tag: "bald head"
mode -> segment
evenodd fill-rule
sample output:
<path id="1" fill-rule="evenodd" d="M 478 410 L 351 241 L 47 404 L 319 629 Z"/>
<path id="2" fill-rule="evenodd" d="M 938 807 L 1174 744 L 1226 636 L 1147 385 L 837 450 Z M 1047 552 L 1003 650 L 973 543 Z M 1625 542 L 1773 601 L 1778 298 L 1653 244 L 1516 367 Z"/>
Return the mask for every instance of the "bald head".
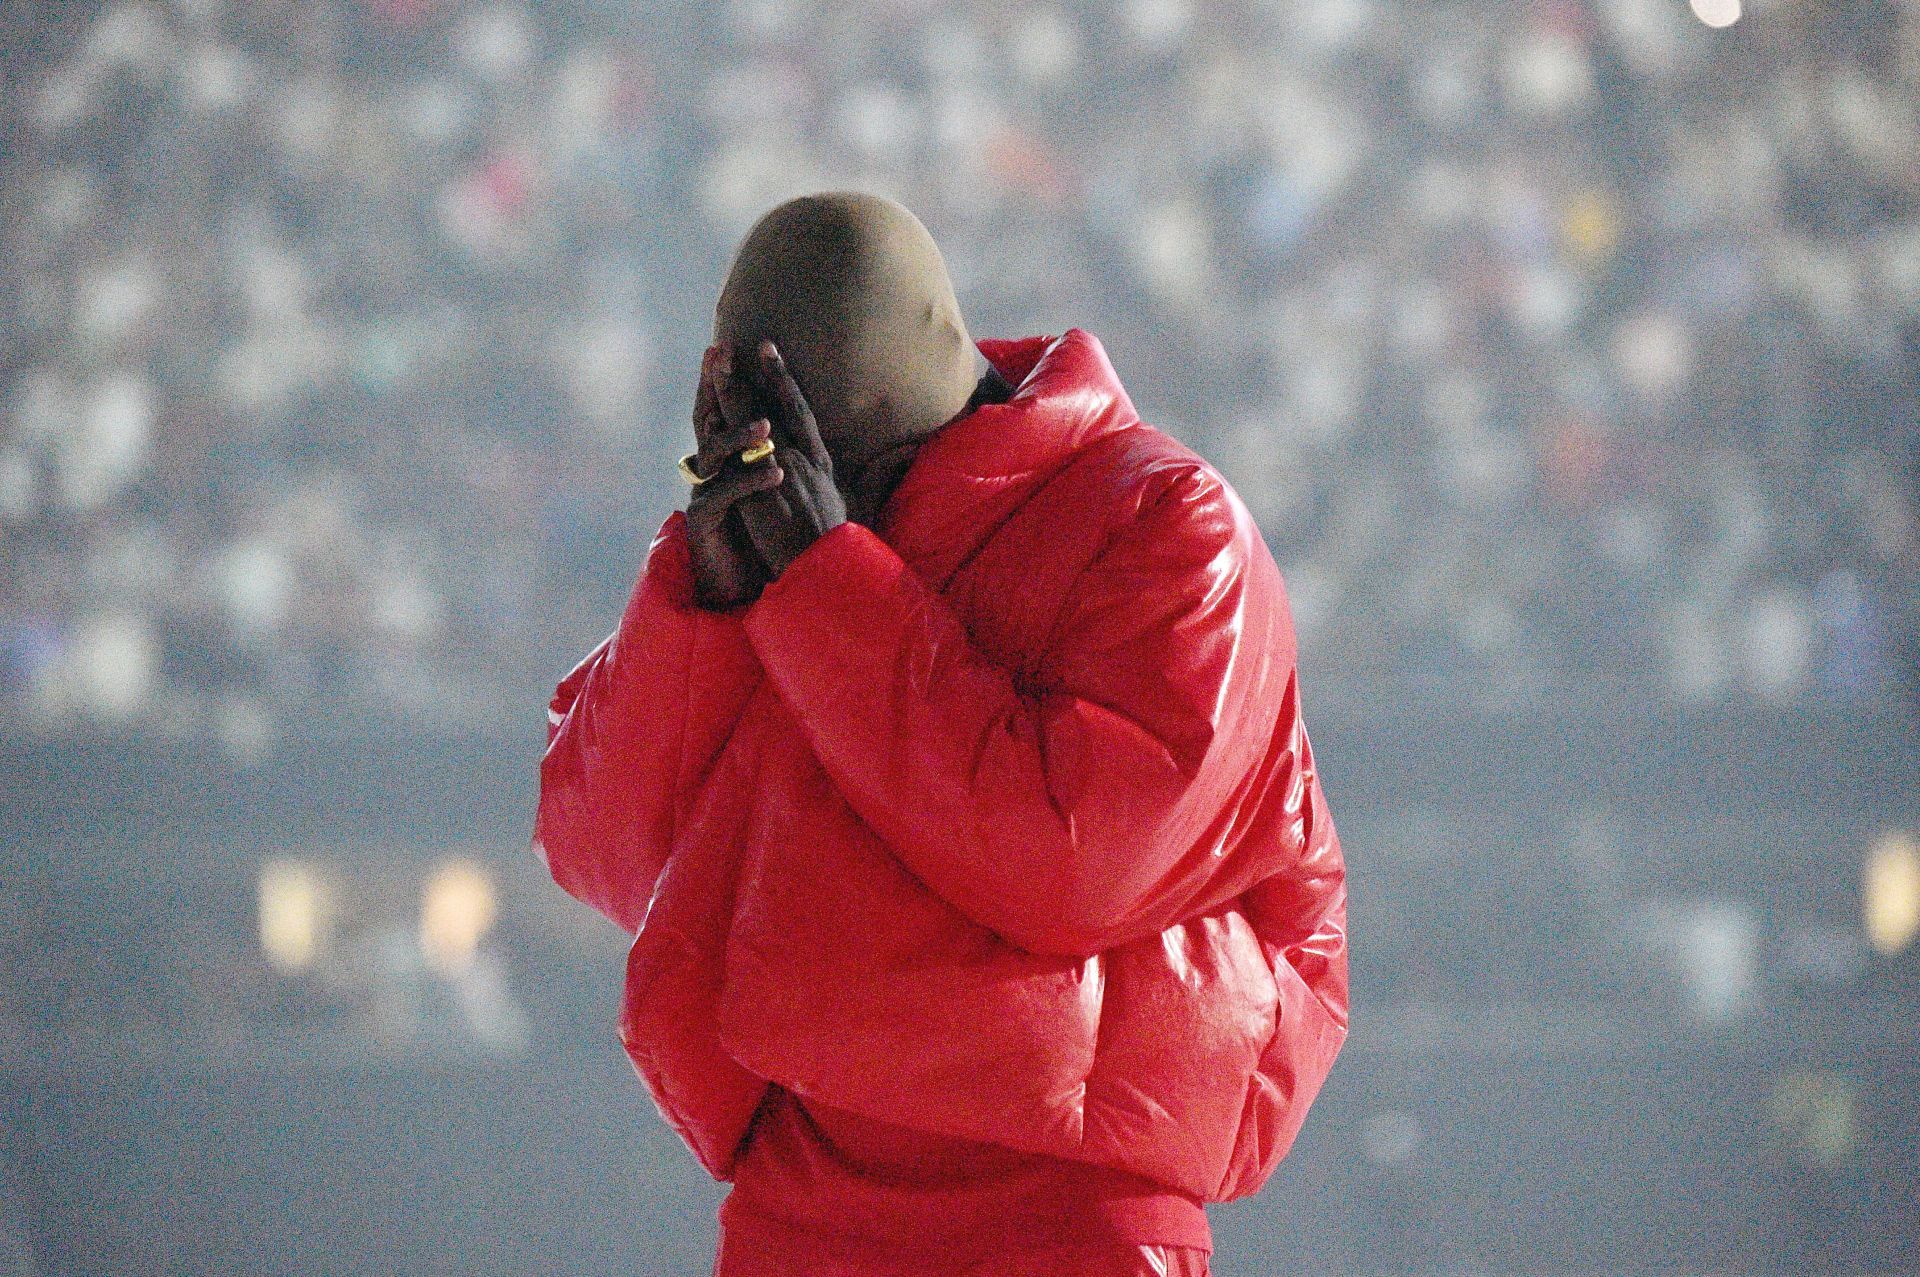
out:
<path id="1" fill-rule="evenodd" d="M 714 341 L 732 344 L 739 359 L 768 337 L 775 341 L 812 407 L 837 469 L 857 469 L 877 454 L 925 437 L 963 410 L 976 383 L 976 352 L 963 322 L 943 258 L 925 227 L 902 205 L 881 197 L 851 191 L 800 196 L 776 207 L 758 221 L 738 249 L 716 307 Z"/>

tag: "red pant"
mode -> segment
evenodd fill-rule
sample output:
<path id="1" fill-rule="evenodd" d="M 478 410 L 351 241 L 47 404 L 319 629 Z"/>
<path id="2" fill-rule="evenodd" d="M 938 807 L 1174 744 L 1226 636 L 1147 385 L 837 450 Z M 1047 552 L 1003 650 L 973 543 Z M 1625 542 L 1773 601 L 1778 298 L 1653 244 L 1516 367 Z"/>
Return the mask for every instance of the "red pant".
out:
<path id="1" fill-rule="evenodd" d="M 713 1277 L 1209 1277 L 1208 1253 L 1195 1248 L 1153 1245 L 1128 1246 L 1115 1244 L 1043 1248 L 950 1267 L 923 1259 L 854 1252 L 826 1240 L 782 1247 L 779 1254 L 766 1253 L 737 1242 L 731 1245 L 723 1232 Z"/>
<path id="2" fill-rule="evenodd" d="M 1187 1246 L 1130 1246 L 1121 1242 L 1051 1246 L 985 1259 L 976 1256 L 952 1262 L 880 1252 L 871 1245 L 788 1232 L 776 1242 L 772 1237 L 740 1237 L 720 1228 L 720 1256 L 714 1260 L 714 1277 L 1208 1277 L 1208 1252 Z"/>

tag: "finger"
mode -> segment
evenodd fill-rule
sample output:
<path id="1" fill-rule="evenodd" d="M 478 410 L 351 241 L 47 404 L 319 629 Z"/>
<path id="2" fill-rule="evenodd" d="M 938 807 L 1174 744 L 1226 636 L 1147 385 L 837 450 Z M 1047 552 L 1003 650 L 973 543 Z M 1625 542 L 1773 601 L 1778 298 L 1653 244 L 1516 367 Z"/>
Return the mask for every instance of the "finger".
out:
<path id="1" fill-rule="evenodd" d="M 747 498 L 734 504 L 725 512 L 720 528 L 720 534 L 743 561 L 757 562 L 760 555 L 742 515 L 742 511 L 748 508 L 757 494 L 748 494 Z"/>
<path id="2" fill-rule="evenodd" d="M 736 428 L 743 427 L 754 419 L 763 415 L 754 403 L 751 387 L 738 375 L 731 347 L 723 344 L 715 358 L 714 379 L 721 412 L 727 423 Z"/>
<path id="3" fill-rule="evenodd" d="M 688 516 L 717 519 L 724 517 L 725 511 L 742 498 L 756 492 L 777 487 L 784 477 L 784 471 L 769 458 L 766 463 L 727 467 L 707 483 L 696 489 L 689 505 Z"/>
<path id="4" fill-rule="evenodd" d="M 774 342 L 769 338 L 761 343 L 760 355 L 763 374 L 768 387 L 782 411 L 783 423 L 793 435 L 793 441 L 811 461 L 824 469 L 831 467 L 831 458 L 820 436 L 812 411 Z"/>
<path id="5" fill-rule="evenodd" d="M 782 488 L 776 486 L 767 490 L 750 494 L 735 507 L 758 552 L 764 559 L 777 549 L 782 537 L 791 524 L 794 516 L 793 509 Z"/>
<path id="6" fill-rule="evenodd" d="M 777 484 L 763 490 L 747 494 L 735 507 L 747 523 L 762 532 L 783 527 L 792 514 L 792 508 L 782 487 Z"/>
<path id="7" fill-rule="evenodd" d="M 713 435 L 726 427 L 725 419 L 720 409 L 715 372 L 717 347 L 709 347 L 702 356 L 701 379 L 694 406 L 694 429 L 696 448 L 699 454 L 698 465 L 703 474 L 710 472 L 717 456 L 724 456 L 724 449 L 717 452 L 711 441 Z"/>
<path id="8" fill-rule="evenodd" d="M 723 423 L 702 442 L 696 464 L 701 474 L 712 474 L 748 446 L 770 439 L 771 431 L 769 422 L 763 417 L 758 417 L 739 429 Z"/>
<path id="9" fill-rule="evenodd" d="M 693 418 L 697 441 L 704 441 L 706 432 L 722 421 L 712 375 L 716 347 L 709 346 L 702 355 L 699 382 L 694 403 Z"/>

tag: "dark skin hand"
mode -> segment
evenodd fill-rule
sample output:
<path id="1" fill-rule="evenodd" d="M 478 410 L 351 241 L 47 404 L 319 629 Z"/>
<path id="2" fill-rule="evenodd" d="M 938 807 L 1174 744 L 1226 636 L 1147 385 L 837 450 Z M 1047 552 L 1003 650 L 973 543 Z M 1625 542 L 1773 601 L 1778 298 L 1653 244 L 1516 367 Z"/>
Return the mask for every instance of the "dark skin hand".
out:
<path id="1" fill-rule="evenodd" d="M 769 578 L 777 578 L 793 560 L 821 536 L 848 519 L 847 503 L 837 484 L 831 455 L 823 442 L 813 413 L 773 341 L 760 342 L 752 369 L 736 368 L 733 353 L 723 349 L 715 361 L 713 382 L 728 438 L 772 438 L 774 454 L 746 468 L 768 467 L 774 476 L 770 486 L 759 486 L 738 501 L 739 516 Z"/>
<path id="2" fill-rule="evenodd" d="M 720 347 L 709 347 L 703 356 L 701 376 L 692 416 L 698 450 L 694 465 L 699 474 L 715 476 L 692 490 L 686 512 L 690 555 L 696 602 L 711 610 L 728 610 L 754 600 L 771 576 L 747 529 L 740 508 L 748 497 L 779 485 L 784 474 L 771 455 L 749 464 L 738 459 L 740 450 L 769 437 L 770 423 L 763 416 L 733 425 L 721 411 L 718 387 L 731 378 L 720 375 L 725 353 Z"/>

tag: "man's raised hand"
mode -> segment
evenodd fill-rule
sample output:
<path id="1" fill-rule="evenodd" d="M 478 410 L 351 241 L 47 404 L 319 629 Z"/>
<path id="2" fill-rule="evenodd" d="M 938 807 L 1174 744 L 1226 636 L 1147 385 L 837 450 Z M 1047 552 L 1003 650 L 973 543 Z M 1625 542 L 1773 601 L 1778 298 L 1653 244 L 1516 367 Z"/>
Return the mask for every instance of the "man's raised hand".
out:
<path id="1" fill-rule="evenodd" d="M 847 520 L 846 502 L 834 478 L 831 456 L 821 438 L 813 412 L 773 341 L 765 340 L 756 351 L 756 375 L 749 380 L 739 368 L 716 378 L 720 411 L 730 429 L 745 430 L 770 424 L 756 406 L 754 389 L 760 390 L 759 399 L 769 405 L 774 452 L 768 462 L 779 476 L 774 485 L 739 502 L 740 517 L 770 576 L 777 577 L 793 559 L 826 532 Z"/>
<path id="2" fill-rule="evenodd" d="M 720 387 L 731 380 L 730 353 L 719 347 L 709 347 L 704 355 L 692 419 L 698 448 L 694 466 L 699 474 L 714 477 L 693 489 L 686 511 L 691 565 L 696 601 L 705 608 L 725 610 L 753 600 L 771 577 L 738 508 L 746 497 L 779 485 L 783 474 L 771 454 L 751 463 L 738 460 L 741 449 L 769 438 L 770 424 L 764 417 L 735 424 L 720 409 Z"/>

